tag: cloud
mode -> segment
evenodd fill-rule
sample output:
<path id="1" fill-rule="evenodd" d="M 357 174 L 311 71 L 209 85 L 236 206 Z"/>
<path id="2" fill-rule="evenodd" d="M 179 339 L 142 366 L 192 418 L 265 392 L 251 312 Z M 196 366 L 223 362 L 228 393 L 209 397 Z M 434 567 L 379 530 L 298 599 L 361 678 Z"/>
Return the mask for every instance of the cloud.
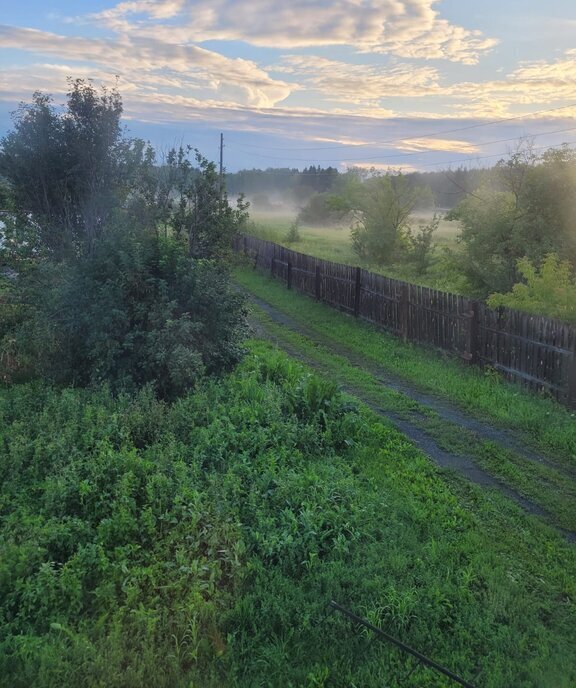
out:
<path id="1" fill-rule="evenodd" d="M 571 103 L 576 105 L 576 49 L 570 49 L 554 61 L 539 60 L 522 63 L 519 67 L 500 79 L 477 82 L 461 82 L 443 90 L 445 95 L 455 99 L 453 107 L 459 116 L 467 116 L 497 118 L 510 116 L 520 106 L 533 106 L 532 109 L 552 109 L 555 105 L 559 107 Z M 569 109 L 561 109 L 555 115 L 550 111 L 549 116 L 567 117 L 570 113 Z M 573 116 L 576 112 L 576 107 L 571 111 Z"/>
<path id="2" fill-rule="evenodd" d="M 273 0 L 145 0 L 137 2 L 124 2 L 93 17 L 117 31 L 135 31 L 180 42 L 216 40 L 239 40 L 257 46 L 288 49 L 315 46 L 350 46 L 360 51 L 426 59 L 442 59 L 469 64 L 477 63 L 480 56 L 494 47 L 498 41 L 483 36 L 481 32 L 454 25 L 442 18 L 434 8 L 439 0 L 314 0 L 292 0 L 283 4 Z M 179 20 L 166 25 L 154 20 L 175 18 Z"/>
<path id="3" fill-rule="evenodd" d="M 125 81 L 155 89 L 169 86 L 177 90 L 202 92 L 206 96 L 226 101 L 236 99 L 238 103 L 259 107 L 268 107 L 284 100 L 296 87 L 272 78 L 252 61 L 238 58 L 229 58 L 197 46 L 168 43 L 151 38 L 133 36 L 116 39 L 98 39 L 67 36 L 30 29 L 5 26 L 0 26 L 0 48 L 10 48 L 25 49 L 31 53 L 54 56 L 67 62 L 91 63 L 101 70 L 108 70 L 109 74 L 119 73 Z"/>
<path id="4" fill-rule="evenodd" d="M 500 126 L 460 134 L 426 137 L 421 134 L 458 127 L 454 120 L 476 123 L 576 101 L 576 50 L 570 50 L 555 59 L 520 63 L 486 81 L 449 80 L 449 65 L 426 61 L 434 57 L 472 65 L 495 44 L 492 39 L 442 19 L 433 0 L 296 0 L 281 4 L 266 0 L 136 0 L 120 3 L 89 19 L 100 23 L 98 38 L 59 34 L 0 25 L 0 49 L 26 51 L 35 63 L 11 66 L 4 58 L 0 78 L 0 100 L 12 103 L 28 99 L 35 89 L 64 96 L 68 74 L 111 84 L 118 73 L 128 119 L 200 131 L 213 127 L 248 135 L 282 136 L 287 149 L 274 161 L 280 164 L 293 153 L 289 145 L 304 147 L 302 163 L 312 164 L 319 148 L 333 149 L 334 163 L 357 157 L 366 166 L 394 156 L 395 151 L 407 151 L 409 161 L 448 153 L 469 155 L 480 151 L 482 144 L 465 142 L 503 138 Z M 264 55 L 260 61 L 226 56 L 239 46 L 222 43 L 222 55 L 212 42 L 209 49 L 201 44 L 207 40 L 238 40 L 275 50 L 253 52 L 245 45 L 240 48 L 245 55 Z M 537 118 L 513 123 L 514 132 L 538 133 L 542 129 Z M 62 30 L 85 33 L 86 14 Z M 576 108 L 550 113 L 549 118 L 575 116 Z M 274 158 L 269 150 L 261 151 L 262 161 Z M 477 72 L 457 66 L 455 74 Z M 354 50 L 353 63 L 343 60 Z"/>
<path id="5" fill-rule="evenodd" d="M 386 68 L 362 64 L 354 64 L 313 56 L 288 55 L 284 57 L 279 67 L 269 67 L 268 70 L 288 74 L 297 78 L 302 88 L 307 87 L 316 91 L 333 101 L 378 106 L 382 99 L 396 97 L 421 97 L 439 92 L 439 73 L 435 68 L 428 66 L 417 66 L 406 64 L 396 64 Z"/>
<path id="6" fill-rule="evenodd" d="M 463 140 L 435 138 L 411 138 L 413 139 L 402 140 L 396 143 L 395 147 L 401 150 L 412 151 L 416 152 L 421 151 L 438 151 L 460 153 L 475 153 L 479 151 L 479 146 Z"/>

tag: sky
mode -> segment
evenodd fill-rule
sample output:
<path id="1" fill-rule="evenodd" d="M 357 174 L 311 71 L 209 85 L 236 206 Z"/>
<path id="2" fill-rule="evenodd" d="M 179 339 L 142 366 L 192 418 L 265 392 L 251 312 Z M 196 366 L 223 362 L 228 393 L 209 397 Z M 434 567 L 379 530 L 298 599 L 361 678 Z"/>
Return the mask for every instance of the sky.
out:
<path id="1" fill-rule="evenodd" d="M 224 136 L 224 162 L 227 170 L 278 167 L 304 168 L 310 165 L 432 171 L 447 168 L 488 166 L 529 141 L 536 151 L 566 143 L 576 148 L 576 1 L 567 0 L 201 0 L 0 0 L 0 136 L 12 129 L 11 113 L 37 91 L 52 94 L 56 103 L 64 103 L 68 77 L 92 79 L 95 85 L 118 86 L 124 102 L 124 120 L 129 134 L 149 140 L 161 155 L 175 145 L 190 144 L 210 159 L 218 160 L 221 132 Z"/>

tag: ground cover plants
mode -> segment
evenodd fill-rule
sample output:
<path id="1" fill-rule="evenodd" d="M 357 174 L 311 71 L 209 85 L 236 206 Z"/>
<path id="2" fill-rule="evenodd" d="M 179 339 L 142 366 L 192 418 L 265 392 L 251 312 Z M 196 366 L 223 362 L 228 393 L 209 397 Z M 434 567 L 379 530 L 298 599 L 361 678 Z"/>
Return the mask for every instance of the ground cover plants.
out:
<path id="1" fill-rule="evenodd" d="M 465 365 L 429 348 L 406 343 L 369 324 L 354 319 L 292 291 L 287 291 L 284 285 L 261 274 L 248 267 L 241 267 L 234 272 L 236 280 L 250 291 L 298 322 L 327 339 L 342 344 L 380 366 L 393 372 L 423 389 L 450 400 L 468 412 L 495 424 L 520 431 L 536 446 L 549 451 L 555 456 L 573 466 L 576 459 L 576 430 L 573 412 L 545 396 L 532 394 L 515 385 L 508 383 L 489 369 L 485 370 Z"/>
<path id="2" fill-rule="evenodd" d="M 156 400 L 149 390 L 113 397 L 107 389 L 55 389 L 40 383 L 14 386 L 1 392 L 2 478 L 0 682 L 5 686 L 140 685 L 178 686 L 436 686 L 449 684 L 413 663 L 326 609 L 329 599 L 339 600 L 482 686 L 571 686 L 576 675 L 573 615 L 576 556 L 573 548 L 510 503 L 464 484 L 449 487 L 429 461 L 399 433 L 366 410 L 355 409 L 334 386 L 265 344 L 254 343 L 237 371 L 223 380 L 207 380 L 194 392 L 170 404 Z"/>
<path id="3" fill-rule="evenodd" d="M 0 686 L 13 688 L 181 686 L 209 688 L 381 686 L 431 688 L 449 683 L 327 609 L 331 600 L 338 601 L 482 687 L 570 687 L 576 679 L 575 550 L 555 524 L 571 525 L 564 470 L 574 462 L 574 438 L 566 419 L 548 399 L 528 402 L 514 390 L 469 370 L 463 384 L 449 364 L 291 294 L 244 268 L 236 279 L 270 299 L 333 342 L 342 340 L 369 364 L 361 370 L 312 339 L 291 332 L 290 343 L 326 375 L 319 376 L 263 341 L 246 341 L 244 297 L 230 279 L 231 240 L 247 221 L 243 199 L 232 210 L 214 165 L 187 148 L 171 151 L 161 166 L 147 144 L 123 137 L 120 95 L 72 80 L 65 112 L 40 93 L 17 112 L 15 130 L 1 141 L 0 164 L 8 195 L 1 254 L 9 268 L 1 288 L 0 357 Z M 483 490 L 438 467 L 382 414 L 381 403 L 393 414 L 422 414 L 422 426 L 452 450 L 461 442 L 442 417 L 370 376 L 370 365 L 381 361 L 411 380 L 419 379 L 476 413 L 526 431 L 534 442 L 558 453 L 558 476 L 546 465 L 530 473 L 502 454 L 486 456 L 527 492 L 540 480 L 550 480 L 542 500 L 558 524 L 532 517 L 498 490 Z M 375 403 L 360 404 L 338 387 L 341 380 L 360 387 Z M 504 407 L 517 398 L 516 411 Z"/>
<path id="4" fill-rule="evenodd" d="M 544 509 L 543 516 L 550 525 L 568 531 L 576 541 L 576 492 L 574 482 L 576 471 L 573 462 L 548 458 L 529 452 L 527 457 L 524 448 L 513 442 L 511 446 L 497 434 L 486 433 L 483 425 L 463 426 L 461 417 L 444 417 L 434 406 L 415 399 L 383 382 L 378 371 L 370 369 L 369 363 L 350 359 L 343 353 L 335 353 L 328 342 L 324 344 L 275 321 L 255 304 L 250 312 L 266 336 L 289 353 L 311 365 L 319 372 L 338 383 L 357 401 L 364 403 L 382 416 L 397 422 L 401 430 L 416 439 L 421 438 L 421 432 L 438 447 L 439 452 L 449 452 L 460 466 L 468 466 L 470 460 L 496 478 L 499 484 L 510 488 L 530 502 L 527 508 Z M 434 447 L 428 446 L 427 450 L 434 460 Z"/>

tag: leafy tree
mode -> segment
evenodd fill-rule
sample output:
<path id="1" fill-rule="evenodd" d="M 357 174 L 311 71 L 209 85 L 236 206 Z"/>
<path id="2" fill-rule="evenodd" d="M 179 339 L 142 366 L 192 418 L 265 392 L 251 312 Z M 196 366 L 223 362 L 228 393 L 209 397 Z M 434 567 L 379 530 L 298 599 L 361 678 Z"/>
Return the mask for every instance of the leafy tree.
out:
<path id="1" fill-rule="evenodd" d="M 527 248 L 525 254 L 534 261 L 539 262 L 551 252 L 556 252 L 576 267 L 576 234 L 573 229 L 576 218 L 576 152 L 565 146 L 546 150 L 528 170 L 520 201 L 523 241 Z"/>
<path id="2" fill-rule="evenodd" d="M 155 231 L 163 229 L 165 235 L 170 232 L 176 237 L 187 240 L 190 256 L 197 258 L 224 258 L 229 253 L 233 235 L 243 229 L 248 217 L 247 209 L 249 205 L 240 195 L 234 209 L 229 205 L 226 190 L 214 163 L 206 159 L 197 151 L 188 146 L 170 150 L 162 164 L 157 166 L 154 152 L 149 146 L 145 146 L 139 171 L 128 208 L 129 214 L 142 224 Z M 194 152 L 195 168 L 189 157 Z"/>
<path id="3" fill-rule="evenodd" d="M 494 293 L 486 300 L 491 307 L 503 306 L 532 313 L 543 314 L 560 319 L 576 322 L 576 277 L 571 263 L 566 260 L 561 260 L 557 254 L 552 253 L 546 256 L 539 268 L 534 265 L 527 257 L 518 261 L 518 270 L 524 281 L 515 284 L 509 293 Z"/>
<path id="4" fill-rule="evenodd" d="M 517 219 L 516 205 L 513 194 L 484 187 L 460 203 L 456 209 L 447 215 L 447 219 L 460 221 L 462 228 L 458 239 L 461 249 L 455 257 L 455 262 L 466 278 L 472 291 L 479 296 L 485 296 L 493 289 L 505 291 L 516 281 L 518 276 L 516 265 L 519 256 L 514 245 L 514 230 Z"/>
<path id="5" fill-rule="evenodd" d="M 301 209 L 298 215 L 298 219 L 304 223 L 320 225 L 336 222 L 341 219 L 343 214 L 334 203 L 334 194 L 327 192 L 315 193 L 311 195 L 307 202 Z"/>
<path id="6" fill-rule="evenodd" d="M 435 213 L 430 223 L 421 222 L 415 232 L 411 227 L 407 230 L 408 248 L 407 258 L 409 262 L 413 263 L 417 274 L 422 275 L 428 270 L 432 262 L 433 248 L 433 237 L 438 228 L 440 220 L 440 216 Z"/>
<path id="7" fill-rule="evenodd" d="M 354 250 L 360 258 L 380 264 L 388 264 L 397 260 L 406 249 L 409 226 L 409 219 L 422 193 L 420 189 L 411 188 L 403 174 L 388 174 L 376 176 L 360 185 L 354 184 L 354 189 L 349 196 L 349 206 L 355 217 L 352 232 L 352 241 Z"/>
<path id="8" fill-rule="evenodd" d="M 16 117 L 16 130 L 3 139 L 0 163 L 9 187 L 9 222 L 4 234 L 4 244 L 14 253 L 15 246 L 32 258 L 3 294 L 5 308 L 0 316 L 0 374 L 5 381 L 36 374 L 57 383 L 83 385 L 107 380 L 115 389 L 134 389 L 150 383 L 161 397 L 171 398 L 182 393 L 204 375 L 229 369 L 239 358 L 244 319 L 242 300 L 230 287 L 226 259 L 231 249 L 231 238 L 247 218 L 246 207 L 241 198 L 236 209 L 230 207 L 215 166 L 196 152 L 196 170 L 188 158 L 190 148 L 169 151 L 165 164 L 157 167 L 154 150 L 143 141 L 123 139 L 120 128 L 121 100 L 117 91 L 98 93 L 91 84 L 78 80 L 72 82 L 65 111 L 58 112 L 47 95 L 35 94 L 32 105 L 23 105 Z"/>
<path id="9" fill-rule="evenodd" d="M 188 205 L 184 211 L 188 228 L 188 243 L 190 256 L 200 258 L 214 258 L 228 255 L 231 249 L 233 235 L 244 227 L 248 218 L 247 209 L 249 204 L 240 196 L 234 209 L 229 205 L 223 182 L 217 171 L 215 163 L 204 158 L 199 152 L 195 150 L 195 157 L 200 173 L 193 181 L 192 185 L 186 189 L 183 195 Z"/>
<path id="10" fill-rule="evenodd" d="M 31 253 L 45 252 L 56 260 L 91 248 L 110 220 L 113 209 L 122 202 L 129 190 L 132 141 L 123 138 L 120 123 L 122 104 L 118 90 L 102 88 L 99 93 L 92 84 L 81 79 L 71 80 L 65 109 L 61 111 L 55 107 L 50 96 L 36 92 L 30 104 L 22 104 L 14 115 L 14 130 L 3 138 L 0 145 L 0 174 L 8 181 L 14 205 L 14 227 L 19 229 L 7 238 L 26 248 Z"/>
<path id="11" fill-rule="evenodd" d="M 495 291 L 503 293 L 509 291 L 520 278 L 517 266 L 520 259 L 527 257 L 535 266 L 539 266 L 546 255 L 555 251 L 576 266 L 576 236 L 573 230 L 573 222 L 576 215 L 576 153 L 566 148 L 552 149 L 539 156 L 534 155 L 529 146 L 513 153 L 508 160 L 500 161 L 491 174 L 490 183 L 468 196 L 447 217 L 461 221 L 460 250 L 456 258 L 473 291 L 483 297 Z"/>

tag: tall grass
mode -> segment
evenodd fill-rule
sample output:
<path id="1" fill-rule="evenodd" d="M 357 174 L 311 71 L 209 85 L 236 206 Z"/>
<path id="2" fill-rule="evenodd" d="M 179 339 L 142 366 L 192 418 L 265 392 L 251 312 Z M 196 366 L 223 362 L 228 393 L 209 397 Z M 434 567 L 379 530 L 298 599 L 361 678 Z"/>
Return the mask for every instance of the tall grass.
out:
<path id="1" fill-rule="evenodd" d="M 466 677 L 486 687 L 571 686 L 576 678 L 576 635 L 572 615 L 575 596 L 576 553 L 559 537 L 503 500 L 463 486 L 458 499 L 425 458 L 398 433 L 368 413 L 352 409 L 331 382 L 318 377 L 265 345 L 253 345 L 240 369 L 226 380 L 208 382 L 200 390 L 168 406 L 146 392 L 116 399 L 106 390 L 54 390 L 42 385 L 13 387 L 0 392 L 2 511 L 0 538 L 0 684 L 4 686 L 397 686 L 441 686 L 437 676 L 418 668 L 390 646 L 376 643 L 341 617 L 326 614 L 328 600 L 337 599 Z"/>

